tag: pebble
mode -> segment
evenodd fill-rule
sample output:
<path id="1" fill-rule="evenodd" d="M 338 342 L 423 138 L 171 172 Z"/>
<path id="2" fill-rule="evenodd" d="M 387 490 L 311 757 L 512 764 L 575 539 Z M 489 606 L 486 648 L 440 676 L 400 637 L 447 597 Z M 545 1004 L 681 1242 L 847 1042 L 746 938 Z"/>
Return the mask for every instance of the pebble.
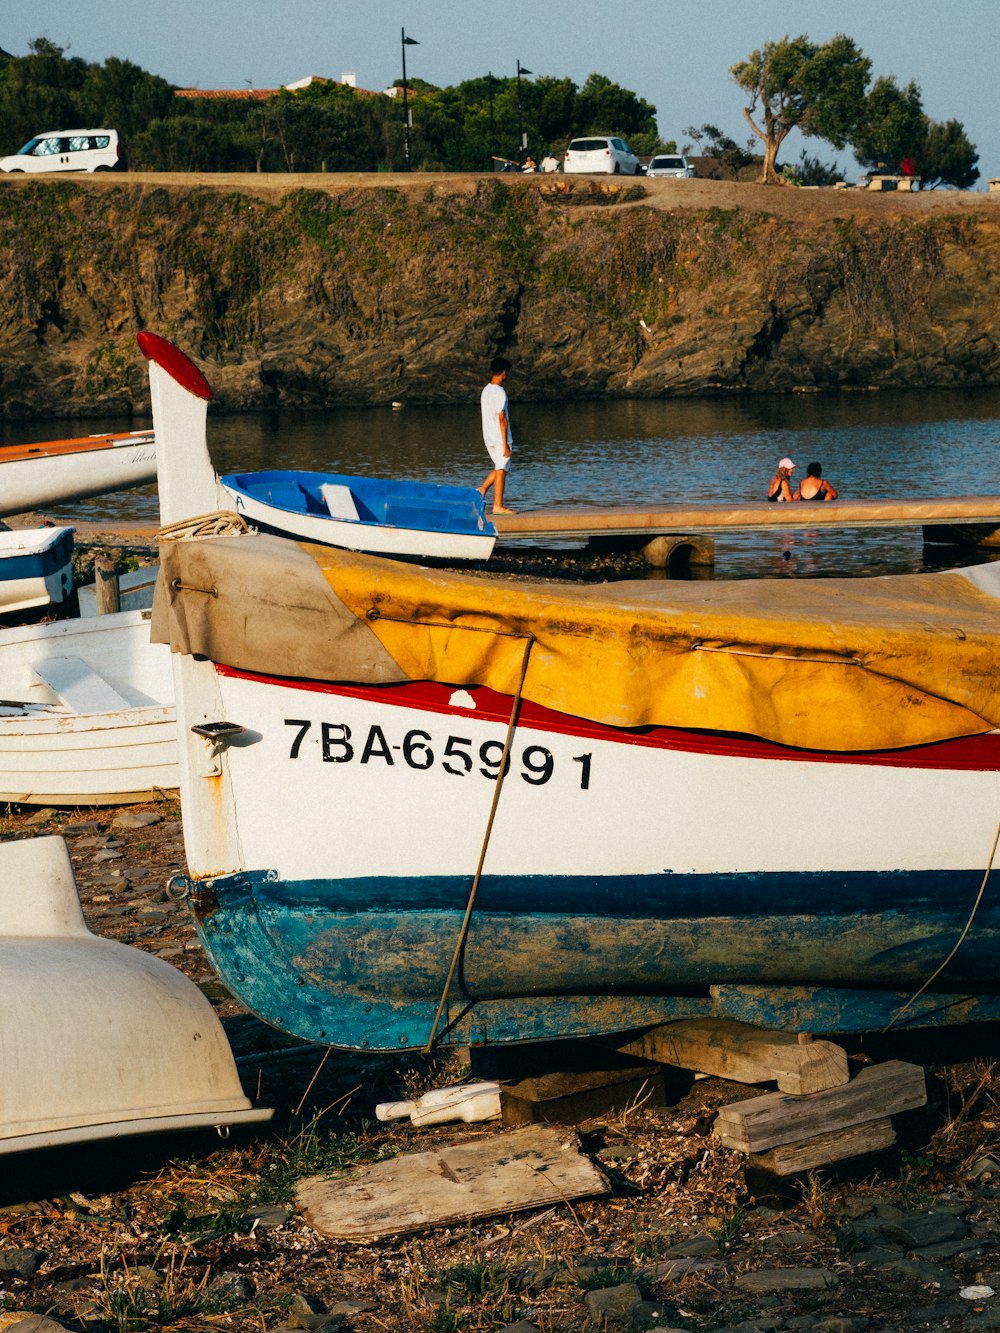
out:
<path id="1" fill-rule="evenodd" d="M 153 811 L 141 810 L 126 810 L 116 816 L 111 825 L 112 829 L 125 830 L 132 830 L 156 825 L 163 821 L 163 816 Z"/>
<path id="2" fill-rule="evenodd" d="M 31 1248 L 20 1247 L 0 1250 L 0 1271 L 26 1281 L 30 1280 L 38 1271 L 47 1256 L 45 1251 Z"/>
<path id="3" fill-rule="evenodd" d="M 242 1274 L 230 1271 L 224 1271 L 213 1280 L 206 1289 L 206 1296 L 212 1299 L 230 1301 L 236 1303 L 244 1303 L 253 1299 L 256 1293 L 253 1283 Z"/>
<path id="4" fill-rule="evenodd" d="M 635 1311 L 642 1303 L 642 1296 L 638 1286 L 633 1283 L 623 1283 L 617 1286 L 586 1292 L 585 1303 L 590 1320 L 599 1328 L 630 1325 Z"/>

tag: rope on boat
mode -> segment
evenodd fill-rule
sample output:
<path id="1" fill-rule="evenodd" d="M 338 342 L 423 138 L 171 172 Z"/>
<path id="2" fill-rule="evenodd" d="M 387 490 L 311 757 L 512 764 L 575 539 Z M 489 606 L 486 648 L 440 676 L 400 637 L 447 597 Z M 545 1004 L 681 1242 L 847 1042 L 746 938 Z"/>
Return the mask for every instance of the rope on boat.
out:
<path id="1" fill-rule="evenodd" d="M 499 769 L 476 871 L 472 882 L 463 920 L 444 987 L 423 1052 L 428 1055 L 432 1050 L 442 1014 L 447 1003 L 452 982 L 465 948 L 471 921 L 471 917 L 488 849 L 495 816 L 508 764 L 510 751 L 518 717 L 530 653 L 535 640 L 532 635 L 526 636 L 520 675 L 512 706 Z"/>
<path id="2" fill-rule="evenodd" d="M 966 923 L 958 939 L 947 956 L 916 992 L 901 1006 L 882 1030 L 883 1034 L 891 1029 L 906 1011 L 945 969 L 954 957 L 968 935 L 982 901 L 993 866 L 994 859 L 1000 839 L 1000 822 L 998 822 L 984 874 L 975 900 Z"/>
<path id="3" fill-rule="evenodd" d="M 827 665 L 864 666 L 863 660 L 856 656 L 847 656 L 830 653 L 823 655 L 817 653 L 811 654 L 794 654 L 771 652 L 759 652 L 722 645 L 718 646 L 706 644 L 702 641 L 695 641 L 690 645 L 691 651 L 709 652 L 771 660 L 786 660 L 801 663 L 814 663 Z"/>
<path id="4" fill-rule="evenodd" d="M 156 534 L 157 541 L 173 540 L 189 537 L 201 537 L 218 536 L 235 533 L 246 534 L 254 530 L 242 516 L 234 511 L 221 510 L 178 521 L 161 527 Z"/>

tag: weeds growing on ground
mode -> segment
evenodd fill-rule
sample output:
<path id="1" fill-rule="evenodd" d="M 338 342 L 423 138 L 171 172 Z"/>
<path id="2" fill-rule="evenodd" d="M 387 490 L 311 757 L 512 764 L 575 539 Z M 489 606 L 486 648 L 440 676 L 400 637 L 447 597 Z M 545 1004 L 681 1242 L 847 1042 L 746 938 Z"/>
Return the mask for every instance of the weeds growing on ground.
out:
<path id="1" fill-rule="evenodd" d="M 740 1235 L 746 1220 L 746 1212 L 742 1207 L 737 1207 L 718 1221 L 710 1224 L 706 1228 L 707 1232 L 715 1241 L 720 1255 L 726 1254 L 732 1247 Z"/>

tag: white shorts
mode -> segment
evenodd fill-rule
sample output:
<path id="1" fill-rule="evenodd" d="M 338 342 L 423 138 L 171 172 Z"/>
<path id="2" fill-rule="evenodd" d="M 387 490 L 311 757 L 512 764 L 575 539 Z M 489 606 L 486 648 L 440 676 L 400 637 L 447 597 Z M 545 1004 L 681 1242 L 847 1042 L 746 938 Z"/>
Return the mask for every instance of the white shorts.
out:
<path id="1" fill-rule="evenodd" d="M 494 470 L 499 471 L 507 471 L 512 457 L 504 452 L 503 444 L 487 445 L 488 452 L 493 463 Z"/>

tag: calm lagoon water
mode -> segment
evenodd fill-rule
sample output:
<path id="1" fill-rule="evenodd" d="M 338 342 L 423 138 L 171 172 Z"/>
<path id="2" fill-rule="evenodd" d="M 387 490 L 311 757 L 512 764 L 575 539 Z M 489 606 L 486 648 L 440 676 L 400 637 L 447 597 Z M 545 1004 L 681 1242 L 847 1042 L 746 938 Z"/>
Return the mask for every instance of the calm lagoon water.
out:
<path id="1" fill-rule="evenodd" d="M 818 460 L 844 498 L 906 498 L 1000 493 L 1000 390 L 900 392 L 521 404 L 515 381 L 510 385 L 515 451 L 507 497 L 515 508 L 763 499 L 779 456 L 791 455 L 801 478 L 809 461 Z M 208 435 L 214 464 L 219 472 L 284 467 L 401 477 L 447 483 L 479 484 L 489 467 L 480 434 L 478 402 L 464 406 L 286 412 L 246 416 L 209 416 Z M 927 568 L 919 529 L 735 535 L 717 538 L 717 577 L 889 573 Z M 86 500 L 53 512 L 59 519 L 156 521 L 155 487 Z M 147 421 L 102 420 L 7 423 L 0 427 L 0 443 L 27 442 L 145 426 Z"/>

